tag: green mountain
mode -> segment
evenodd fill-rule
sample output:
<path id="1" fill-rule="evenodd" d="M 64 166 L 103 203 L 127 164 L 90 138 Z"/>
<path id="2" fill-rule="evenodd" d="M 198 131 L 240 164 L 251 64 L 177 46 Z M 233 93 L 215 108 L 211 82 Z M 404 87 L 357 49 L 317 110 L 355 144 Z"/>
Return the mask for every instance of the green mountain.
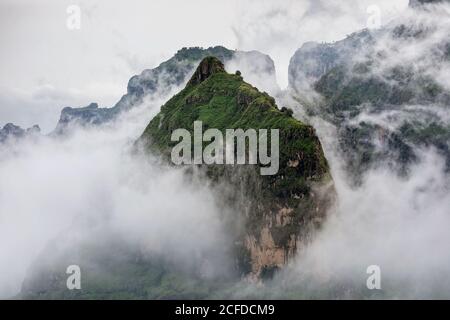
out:
<path id="1" fill-rule="evenodd" d="M 221 61 L 214 57 L 206 57 L 201 63 L 184 89 L 163 105 L 160 112 L 148 125 L 139 141 L 148 150 L 156 151 L 167 159 L 176 143 L 171 141 L 171 135 L 174 130 L 184 128 L 193 134 L 193 125 L 195 121 L 202 121 L 204 128 L 217 128 L 225 135 L 227 129 L 279 129 L 279 142 L 280 148 L 279 171 L 274 175 L 260 176 L 260 165 L 198 165 L 211 183 L 212 189 L 226 183 L 229 187 L 220 189 L 220 196 L 226 206 L 233 207 L 236 214 L 236 220 L 240 222 L 240 231 L 236 235 L 236 251 L 239 255 L 238 266 L 240 272 L 258 277 L 271 274 L 275 269 L 280 268 L 295 254 L 299 245 L 311 236 L 311 232 L 319 226 L 335 194 L 327 163 L 320 144 L 313 128 L 293 118 L 290 110 L 285 108 L 279 109 L 273 98 L 244 81 L 240 73 L 227 74 Z"/>

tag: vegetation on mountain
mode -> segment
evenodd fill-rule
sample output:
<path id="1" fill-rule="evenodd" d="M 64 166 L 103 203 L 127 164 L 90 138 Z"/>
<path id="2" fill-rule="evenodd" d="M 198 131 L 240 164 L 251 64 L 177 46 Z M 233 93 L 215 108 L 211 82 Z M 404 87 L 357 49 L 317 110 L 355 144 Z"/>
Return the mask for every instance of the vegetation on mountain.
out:
<path id="1" fill-rule="evenodd" d="M 233 166 L 225 165 L 201 165 L 210 181 L 222 184 L 226 182 L 230 185 L 227 205 L 235 206 L 236 211 L 245 216 L 244 231 L 239 240 L 243 247 L 235 250 L 244 254 L 242 258 L 251 264 L 245 270 L 259 276 L 268 269 L 282 267 L 295 252 L 299 241 L 306 239 L 314 229 L 320 225 L 333 196 L 333 188 L 328 185 L 331 181 L 328 165 L 323 153 L 320 142 L 311 126 L 304 124 L 292 117 L 292 110 L 285 108 L 279 109 L 273 98 L 244 81 L 240 74 L 227 74 L 218 58 L 208 57 L 203 60 L 186 87 L 163 105 L 159 114 L 149 123 L 140 140 L 146 148 L 162 155 L 168 160 L 172 147 L 178 143 L 171 141 L 171 134 L 175 129 L 183 128 L 193 133 L 193 122 L 201 120 L 205 129 L 214 127 L 225 133 L 225 129 L 280 129 L 280 167 L 277 174 L 269 176 L 259 176 L 258 165 Z M 324 193 L 318 190 L 327 184 L 329 191 Z M 237 189 L 239 194 L 233 194 Z"/>

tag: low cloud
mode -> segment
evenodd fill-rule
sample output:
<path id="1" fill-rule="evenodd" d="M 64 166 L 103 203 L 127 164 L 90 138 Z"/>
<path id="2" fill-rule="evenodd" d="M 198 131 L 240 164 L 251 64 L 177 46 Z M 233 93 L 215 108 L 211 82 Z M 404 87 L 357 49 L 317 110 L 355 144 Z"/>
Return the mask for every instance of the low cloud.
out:
<path id="1" fill-rule="evenodd" d="M 0 241 L 1 245 L 0 266 L 0 297 L 6 298 L 17 294 L 24 278 L 32 269 L 36 259 L 49 244 L 67 240 L 63 247 L 68 248 L 83 241 L 95 243 L 99 230 L 109 230 L 110 234 L 120 235 L 126 242 L 148 254 L 162 254 L 180 264 L 193 265 L 211 255 L 209 270 L 214 274 L 216 269 L 222 272 L 230 259 L 222 259 L 227 247 L 227 236 L 224 232 L 221 218 L 224 211 L 217 206 L 212 193 L 205 184 L 197 185 L 186 180 L 183 171 L 170 169 L 148 156 L 133 155 L 129 152 L 134 142 L 144 130 L 145 126 L 158 110 L 165 97 L 152 96 L 114 123 L 98 128 L 79 129 L 64 139 L 43 137 L 37 141 L 24 140 L 4 145 L 0 150 Z"/>

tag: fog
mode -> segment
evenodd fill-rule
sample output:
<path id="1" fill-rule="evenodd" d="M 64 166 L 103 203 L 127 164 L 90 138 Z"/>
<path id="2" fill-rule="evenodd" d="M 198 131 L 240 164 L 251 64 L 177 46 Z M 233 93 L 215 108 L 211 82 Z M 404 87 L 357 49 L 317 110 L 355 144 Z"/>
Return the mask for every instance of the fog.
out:
<path id="1" fill-rule="evenodd" d="M 372 0 L 331 1 L 303 0 L 286 0 L 281 2 L 276 0 L 222 0 L 216 1 L 198 0 L 188 3 L 182 0 L 134 0 L 130 2 L 105 0 L 59 0 L 42 0 L 38 3 L 31 0 L 2 0 L 0 4 L 0 18 L 2 49 L 0 53 L 0 64 L 2 72 L 0 76 L 0 127 L 9 122 L 28 128 L 39 122 L 44 133 L 52 130 L 61 108 L 67 106 L 84 106 L 94 101 L 101 106 L 111 106 L 120 99 L 129 78 L 147 68 L 153 68 L 171 57 L 182 47 L 200 46 L 205 47 L 222 45 L 232 50 L 257 50 L 270 55 L 277 65 L 277 81 L 283 89 L 287 84 L 287 68 L 291 55 L 306 41 L 333 41 L 343 38 L 348 34 L 365 27 L 368 18 L 367 7 L 373 4 Z M 408 0 L 380 0 L 376 2 L 382 11 L 381 22 L 386 23 L 406 7 Z M 66 27 L 67 7 L 74 4 L 79 5 L 81 10 L 81 29 L 71 31 Z M 29 97 L 45 88 L 45 96 L 38 99 Z"/>
<path id="2" fill-rule="evenodd" d="M 96 243 L 99 230 L 109 230 L 134 246 L 150 254 L 164 253 L 167 257 L 187 263 L 195 261 L 214 248 L 214 256 L 218 259 L 227 247 L 221 219 L 222 210 L 217 207 L 213 196 L 206 185 L 187 182 L 181 170 L 167 168 L 150 157 L 130 152 L 134 142 L 142 133 L 147 124 L 166 98 L 153 96 L 127 114 L 115 123 L 99 128 L 77 129 L 66 138 L 48 138 L 14 141 L 0 149 L 0 298 L 6 298 L 17 294 L 26 275 L 32 269 L 36 259 L 51 242 L 72 241 L 63 245 L 64 249 L 80 243 L 80 237 L 85 241 Z M 227 261 L 221 261 L 214 265 L 214 259 L 210 259 L 211 268 L 222 271 Z"/>

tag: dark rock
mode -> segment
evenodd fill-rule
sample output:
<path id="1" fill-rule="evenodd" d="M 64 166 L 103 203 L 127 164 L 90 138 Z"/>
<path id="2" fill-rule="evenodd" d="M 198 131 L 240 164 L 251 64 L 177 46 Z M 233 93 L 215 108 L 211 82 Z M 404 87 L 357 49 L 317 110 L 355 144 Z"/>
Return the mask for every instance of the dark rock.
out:
<path id="1" fill-rule="evenodd" d="M 212 75 L 218 73 L 224 73 L 225 69 L 223 64 L 220 60 L 215 57 L 207 57 L 202 60 L 200 64 L 197 68 L 187 85 L 192 86 L 199 84 L 208 78 Z"/>

